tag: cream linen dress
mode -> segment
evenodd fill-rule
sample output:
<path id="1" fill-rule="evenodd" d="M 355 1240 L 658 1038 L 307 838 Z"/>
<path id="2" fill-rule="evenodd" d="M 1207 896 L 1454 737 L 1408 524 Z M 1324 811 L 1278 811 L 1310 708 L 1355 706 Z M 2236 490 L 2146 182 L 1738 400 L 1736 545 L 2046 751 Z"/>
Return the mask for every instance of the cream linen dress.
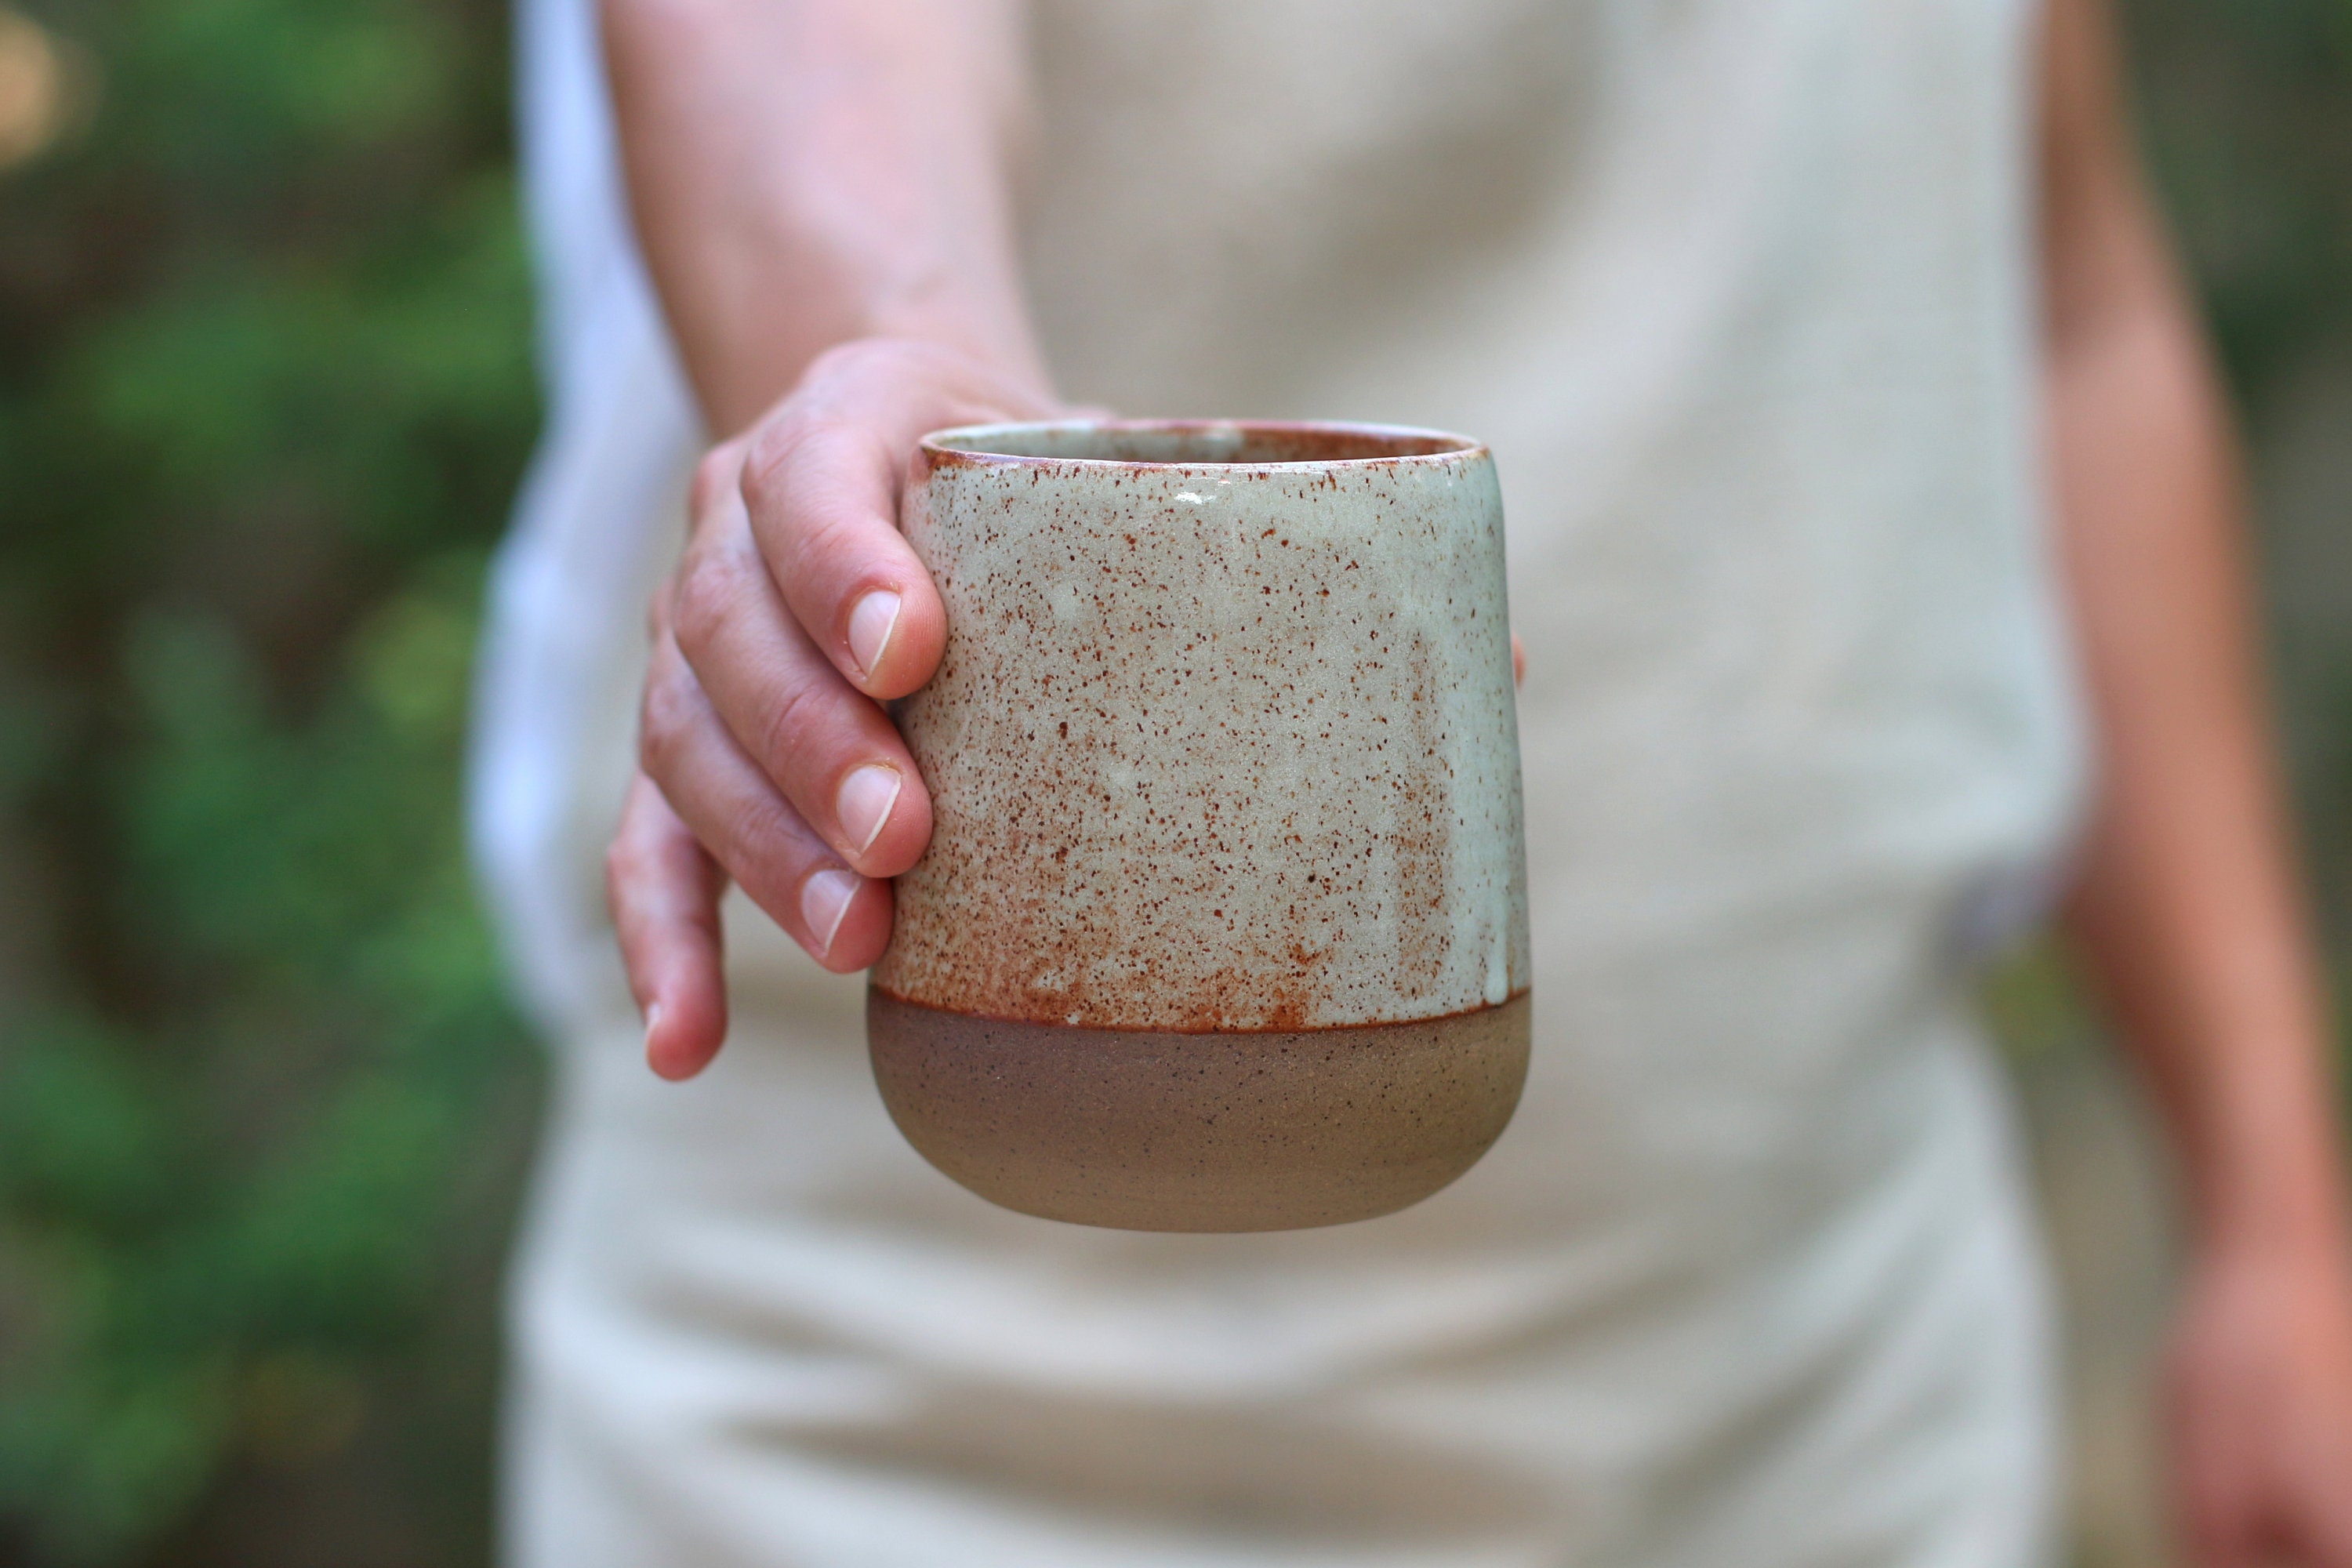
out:
<path id="1" fill-rule="evenodd" d="M 888 1125 L 865 1066 L 858 980 L 824 976 L 740 900 L 729 911 L 736 1030 L 719 1065 L 684 1087 L 652 1078 L 603 913 L 597 865 L 630 762 L 644 597 L 676 549 L 698 429 L 625 224 L 587 0 L 523 0 L 527 188 L 541 256 L 550 425 L 496 576 L 481 692 L 474 806 L 482 862 L 521 985 L 561 1048 L 553 1121 L 515 1282 L 507 1561 L 520 1568 L 1207 1568 L 1211 1565 L 2020 1565 L 2044 1556 L 2053 1478 L 2048 1324 L 2006 1097 L 1967 1001 L 1972 963 L 2037 907 L 2076 811 L 2082 748 L 2042 538 L 2030 226 L 2033 14 L 2015 0 L 1046 0 L 1033 26 L 1045 135 L 1028 234 L 1035 313 L 1066 394 L 1140 414 L 1311 416 L 1433 424 L 1487 437 L 1501 466 L 1528 679 L 1521 700 L 1532 892 L 1537 1054 L 1524 1104 L 1495 1152 L 1456 1186 L 1399 1216 L 1322 1232 L 1219 1238 L 1087 1231 L 998 1212 L 928 1169 Z"/>

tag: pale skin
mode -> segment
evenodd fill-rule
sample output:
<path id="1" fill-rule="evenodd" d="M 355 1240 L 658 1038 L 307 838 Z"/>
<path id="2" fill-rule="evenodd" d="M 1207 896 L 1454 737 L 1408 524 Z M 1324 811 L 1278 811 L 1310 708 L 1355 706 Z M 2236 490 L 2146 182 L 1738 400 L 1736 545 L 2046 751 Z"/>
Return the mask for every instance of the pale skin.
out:
<path id="1" fill-rule="evenodd" d="M 2216 380 L 2126 142 L 2111 23 L 2095 5 L 2062 4 L 2050 26 L 2044 231 L 2051 410 L 2063 552 L 2102 756 L 2101 787 L 2065 924 L 2082 961 L 2167 1115 L 2185 1177 L 2194 1247 L 2165 1386 L 2179 1518 L 2196 1562 L 2216 1568 L 2273 1563 L 2352 1565 L 2352 1268 L 2321 975 L 2302 904 L 2258 663 L 2235 454 Z"/>
<path id="2" fill-rule="evenodd" d="M 940 602 L 895 527 L 898 489 L 919 435 L 948 425 L 1044 416 L 1058 406 L 1024 312 L 1012 216 L 1027 119 L 1019 8 L 1009 0 L 604 0 L 606 39 L 630 188 L 644 248 L 711 429 L 730 433 L 697 472 L 688 552 L 656 604 L 638 776 L 607 862 L 612 906 L 655 1072 L 685 1079 L 709 1064 L 727 1033 L 718 900 L 730 878 L 828 970 L 864 969 L 888 940 L 891 878 L 919 858 L 931 826 L 929 795 L 879 703 L 927 680 L 945 640 Z M 2255 648 L 2235 459 L 2213 374 L 2124 131 L 2113 29 L 2099 0 L 2053 0 L 2045 37 L 2042 118 L 2047 388 L 2061 554 L 2102 760 L 2093 817 L 2066 928 L 2168 1118 L 2187 1178 L 2194 1254 L 2166 1377 L 2166 1410 L 2183 1538 L 2200 1568 L 2352 1568 L 2352 1261 L 2318 966 L 2302 909 Z"/>

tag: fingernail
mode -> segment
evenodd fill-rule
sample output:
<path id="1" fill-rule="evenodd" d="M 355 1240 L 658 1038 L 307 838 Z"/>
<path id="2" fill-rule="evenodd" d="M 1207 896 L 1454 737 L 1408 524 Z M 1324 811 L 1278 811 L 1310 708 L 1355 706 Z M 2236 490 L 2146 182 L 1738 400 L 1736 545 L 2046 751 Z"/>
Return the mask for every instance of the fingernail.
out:
<path id="1" fill-rule="evenodd" d="M 898 770 L 883 764 L 865 764 L 850 772 L 837 793 L 836 812 L 841 828 L 857 854 L 863 854 L 877 837 L 887 820 L 903 784 Z"/>
<path id="2" fill-rule="evenodd" d="M 851 651 L 863 675 L 870 676 L 877 667 L 888 646 L 901 605 L 900 595 L 886 590 L 869 593 L 854 606 L 848 624 L 848 639 Z"/>
<path id="3" fill-rule="evenodd" d="M 830 868 L 814 872 L 805 880 L 801 897 L 802 913 L 813 937 L 817 940 L 819 956 L 828 953 L 840 926 L 863 879 L 845 869 Z"/>

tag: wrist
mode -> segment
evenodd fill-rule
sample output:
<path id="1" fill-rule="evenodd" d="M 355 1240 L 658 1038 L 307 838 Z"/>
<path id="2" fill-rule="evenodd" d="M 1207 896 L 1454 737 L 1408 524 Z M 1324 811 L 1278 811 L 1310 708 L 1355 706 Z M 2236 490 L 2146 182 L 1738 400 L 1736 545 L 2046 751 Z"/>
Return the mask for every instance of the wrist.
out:
<path id="1" fill-rule="evenodd" d="M 2347 1252 L 2352 1213 L 2344 1190 L 2344 1171 L 2330 1122 L 2308 1106 L 2277 1108 L 2277 1115 L 2254 1119 L 2233 1150 L 2207 1150 L 2192 1176 L 2192 1216 L 2200 1247 L 2210 1253 L 2292 1257 L 2306 1254 L 2341 1258 Z"/>
<path id="2" fill-rule="evenodd" d="M 1040 396 L 1047 381 L 1015 278 L 977 258 L 951 260 L 942 245 L 886 233 L 863 233 L 820 210 L 795 210 L 786 240 L 764 230 L 719 235 L 694 251 L 692 270 L 675 255 L 665 270 L 656 231 L 645 234 L 656 275 L 693 273 L 666 284 L 662 295 L 674 335 L 713 433 L 738 435 L 803 381 L 823 357 L 863 342 L 889 341 L 921 343 L 951 351 L 991 374 Z"/>

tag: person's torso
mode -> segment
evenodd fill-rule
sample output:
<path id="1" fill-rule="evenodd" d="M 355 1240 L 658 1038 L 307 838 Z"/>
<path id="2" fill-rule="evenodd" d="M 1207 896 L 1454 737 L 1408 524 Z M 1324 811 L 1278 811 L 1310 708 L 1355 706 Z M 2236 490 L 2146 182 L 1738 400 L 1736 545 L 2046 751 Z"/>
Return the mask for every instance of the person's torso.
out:
<path id="1" fill-rule="evenodd" d="M 730 938 L 739 1049 L 764 1053 L 689 1089 L 614 1089 L 662 1124 L 747 1133 L 768 1105 L 791 1132 L 703 1157 L 734 1163 L 774 1215 L 771 1289 L 832 1322 L 860 1275 L 866 1350 L 936 1368 L 995 1402 L 1057 1386 L 1118 1402 L 1382 1389 L 1390 1415 L 1500 1434 L 1568 1431 L 1549 1399 L 1623 1424 L 1612 1452 L 1662 1451 L 1818 1369 L 1873 1320 L 1940 1321 L 1938 1349 L 1903 1352 L 1958 1366 L 1982 1300 L 2011 1300 L 2019 1264 L 1983 1238 L 1983 1205 L 2002 1200 L 1998 1099 L 1986 1089 L 1958 995 L 1989 910 L 2028 901 L 2071 820 L 2080 743 L 2046 561 L 2037 468 L 2029 150 L 2032 15 L 2022 0 L 1046 0 L 1033 10 L 1042 148 L 1025 230 L 1033 309 L 1063 392 L 1136 415 L 1359 417 L 1463 430 L 1488 440 L 1502 474 L 1517 626 L 1538 1019 L 1535 1067 L 1517 1121 L 1458 1185 L 1406 1215 L 1281 1240 L 1125 1237 L 991 1215 L 898 1144 L 860 1070 L 856 980 L 824 975 L 739 900 Z M 543 37 L 530 99 L 557 383 L 540 479 L 504 563 L 487 681 L 477 817 L 515 948 L 570 1034 L 626 1050 L 626 993 L 618 984 L 593 870 L 629 765 L 642 595 L 673 552 L 694 424 L 621 222 L 606 131 L 556 111 L 597 101 L 583 0 L 529 0 Z M 1994 1258 L 1931 1315 L 1916 1296 L 1989 1245 Z"/>

